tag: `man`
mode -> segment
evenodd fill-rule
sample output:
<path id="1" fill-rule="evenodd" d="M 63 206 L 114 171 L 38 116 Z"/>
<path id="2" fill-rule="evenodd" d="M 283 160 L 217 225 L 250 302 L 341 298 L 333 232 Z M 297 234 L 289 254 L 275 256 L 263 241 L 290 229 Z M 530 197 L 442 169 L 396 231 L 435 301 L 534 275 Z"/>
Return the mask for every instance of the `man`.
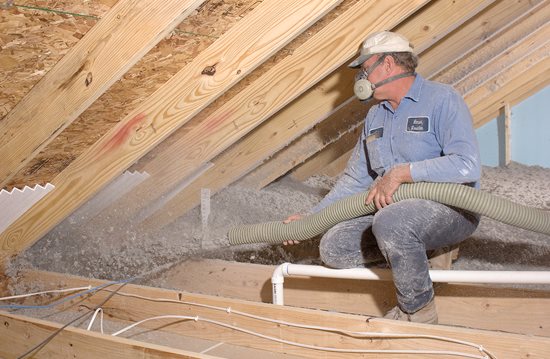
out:
<path id="1" fill-rule="evenodd" d="M 432 201 L 413 199 L 393 203 L 392 196 L 401 183 L 422 182 L 448 182 L 461 183 L 478 188 L 480 175 L 479 151 L 469 111 L 461 96 L 449 86 L 426 80 L 414 72 L 418 61 L 408 40 L 399 34 L 385 31 L 370 35 L 361 46 L 360 56 L 348 66 L 358 69 L 354 91 L 360 100 L 368 100 L 371 96 L 379 102 L 371 107 L 366 117 L 363 131 L 343 174 L 328 195 L 313 209 L 313 213 L 340 199 L 366 190 L 370 190 L 366 203 L 373 201 L 378 210 L 375 214 L 361 217 L 340 223 L 329 230 L 321 239 L 320 248 L 321 258 L 326 265 L 336 268 L 364 267 L 375 242 L 392 269 L 398 305 L 386 314 L 384 318 L 429 323 L 437 323 L 433 286 L 428 273 L 429 267 L 426 251 L 454 245 L 462 241 L 473 233 L 480 221 L 476 215 Z M 295 215 L 289 217 L 286 222 L 300 218 Z"/>

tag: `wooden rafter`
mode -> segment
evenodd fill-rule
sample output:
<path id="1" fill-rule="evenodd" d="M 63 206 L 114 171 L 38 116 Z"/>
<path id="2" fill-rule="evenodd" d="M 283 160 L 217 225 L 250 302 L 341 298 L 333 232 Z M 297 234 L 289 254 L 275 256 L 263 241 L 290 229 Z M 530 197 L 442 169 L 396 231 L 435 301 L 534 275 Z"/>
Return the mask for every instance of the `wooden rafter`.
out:
<path id="1" fill-rule="evenodd" d="M 0 123 L 0 188 L 4 187 L 14 175 L 30 161 L 132 66 L 205 0 L 167 1 L 155 0 L 139 1 L 121 0 L 75 45 L 17 105 Z"/>
<path id="2" fill-rule="evenodd" d="M 191 128 L 174 143 L 155 159 L 154 165 L 163 168 L 161 179 L 166 182 L 165 191 L 186 176 L 200 164 L 210 160 L 300 95 L 352 57 L 357 51 L 356 39 L 364 37 L 371 32 L 384 28 L 392 28 L 426 2 L 414 1 L 406 2 L 406 7 L 401 1 L 389 1 L 385 2 L 365 1 L 352 6 L 294 51 L 293 55 L 284 59 L 230 100 L 202 122 Z M 179 166 L 177 170 L 167 165 L 174 156 L 186 150 L 189 154 L 184 160 L 185 167 Z M 181 199 L 177 195 L 166 204 L 167 212 L 181 203 Z M 151 221 L 165 222 L 166 218 L 151 217 Z M 159 183 L 155 181 L 150 181 L 149 188 L 158 187 Z M 148 167 L 144 169 L 150 173 L 161 173 Z"/>
<path id="3" fill-rule="evenodd" d="M 326 13 L 337 4 L 338 0 L 311 0 L 301 2 L 299 6 L 292 0 L 262 3 L 186 66 L 92 146 L 74 161 L 51 182 L 57 187 L 0 235 L 1 261 L 33 243 L 71 213 L 100 189 L 216 98 Z"/>

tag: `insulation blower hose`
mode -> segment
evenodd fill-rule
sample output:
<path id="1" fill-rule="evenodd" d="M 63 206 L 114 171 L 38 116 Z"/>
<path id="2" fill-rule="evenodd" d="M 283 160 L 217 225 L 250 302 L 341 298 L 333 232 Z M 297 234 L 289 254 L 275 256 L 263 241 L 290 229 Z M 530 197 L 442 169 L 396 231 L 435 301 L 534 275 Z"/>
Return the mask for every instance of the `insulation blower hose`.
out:
<path id="1" fill-rule="evenodd" d="M 393 195 L 393 201 L 395 202 L 407 199 L 421 199 L 430 200 L 483 215 L 507 224 L 545 234 L 550 235 L 550 212 L 521 205 L 513 202 L 464 185 L 453 183 L 441 183 L 422 182 L 418 183 L 402 184 Z M 328 206 L 319 212 L 296 221 L 285 224 L 280 221 L 238 226 L 229 230 L 228 235 L 229 244 L 234 245 L 256 243 L 270 243 L 274 244 L 289 240 L 303 241 L 320 235 L 338 223 L 347 220 L 374 213 L 376 209 L 372 202 L 365 206 L 365 201 L 368 195 L 367 191 L 343 199 Z"/>

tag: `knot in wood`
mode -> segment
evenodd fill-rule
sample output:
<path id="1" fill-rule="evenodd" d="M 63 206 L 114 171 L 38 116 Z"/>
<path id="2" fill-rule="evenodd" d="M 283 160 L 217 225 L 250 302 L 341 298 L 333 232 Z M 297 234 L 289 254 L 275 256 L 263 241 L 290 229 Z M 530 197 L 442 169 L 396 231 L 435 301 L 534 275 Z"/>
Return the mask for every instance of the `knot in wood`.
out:
<path id="1" fill-rule="evenodd" d="M 212 76 L 215 74 L 216 70 L 216 65 L 211 65 L 213 66 L 208 66 L 203 69 L 201 73 L 201 74 L 205 75 Z"/>

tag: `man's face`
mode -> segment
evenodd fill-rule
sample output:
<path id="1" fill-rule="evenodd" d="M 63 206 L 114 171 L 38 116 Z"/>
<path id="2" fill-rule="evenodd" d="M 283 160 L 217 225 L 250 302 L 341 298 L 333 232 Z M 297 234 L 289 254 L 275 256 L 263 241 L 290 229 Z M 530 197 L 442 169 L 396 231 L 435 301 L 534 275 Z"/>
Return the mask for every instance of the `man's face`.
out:
<path id="1" fill-rule="evenodd" d="M 367 75 L 367 79 L 372 83 L 375 84 L 386 79 L 388 77 L 384 70 L 385 61 L 383 60 L 377 65 L 373 68 L 371 67 L 379 60 L 382 55 L 373 55 L 368 60 L 363 63 L 360 70 Z M 381 92 L 379 88 L 375 88 L 373 96 L 375 99 L 380 100 L 379 96 Z"/>

